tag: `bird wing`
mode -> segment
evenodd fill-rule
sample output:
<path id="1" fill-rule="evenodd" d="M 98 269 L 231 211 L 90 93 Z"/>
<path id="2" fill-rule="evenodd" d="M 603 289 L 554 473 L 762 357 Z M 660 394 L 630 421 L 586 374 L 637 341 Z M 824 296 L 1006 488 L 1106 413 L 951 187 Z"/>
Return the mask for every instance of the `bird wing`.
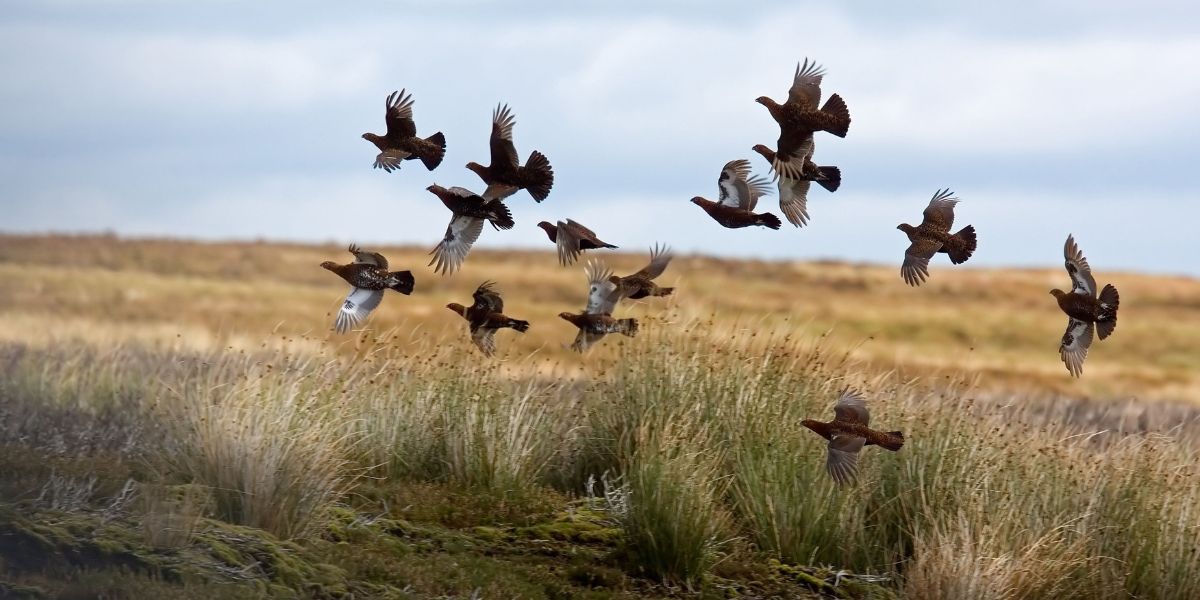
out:
<path id="1" fill-rule="evenodd" d="M 859 453 L 866 443 L 865 438 L 838 433 L 831 436 L 827 446 L 827 459 L 826 470 L 837 484 L 849 484 L 854 482 L 857 476 L 857 465 Z"/>
<path id="2" fill-rule="evenodd" d="M 835 405 L 835 420 L 851 423 L 857 423 L 865 426 L 869 425 L 870 415 L 867 407 L 865 398 L 857 391 L 848 388 L 843 391 Z"/>
<path id="3" fill-rule="evenodd" d="M 748 201 L 742 206 L 745 210 L 752 211 L 756 208 L 759 198 L 770 194 L 771 190 L 770 181 L 760 175 L 756 175 L 746 180 L 746 187 L 748 191 Z"/>
<path id="4" fill-rule="evenodd" d="M 568 218 L 568 222 L 557 221 L 556 245 L 560 264 L 564 266 L 575 263 L 581 253 L 580 244 L 581 232 L 591 232 Z"/>
<path id="5" fill-rule="evenodd" d="M 390 139 L 407 138 L 416 136 L 416 129 L 413 117 L 413 109 L 414 101 L 411 94 L 406 94 L 405 89 L 387 96 L 386 104 L 386 111 L 385 120 L 387 128 L 386 137 Z"/>
<path id="6" fill-rule="evenodd" d="M 575 339 L 570 347 L 573 350 L 581 353 L 585 351 L 591 346 L 608 334 L 602 332 L 598 333 L 582 328 L 581 327 Z"/>
<path id="7" fill-rule="evenodd" d="M 1097 287 L 1088 262 L 1074 240 L 1073 235 L 1069 235 L 1064 246 L 1065 267 L 1073 282 L 1072 293 L 1084 295 L 1095 298 L 1097 294 Z"/>
<path id="8" fill-rule="evenodd" d="M 663 273 L 673 257 L 669 247 L 657 245 L 651 251 L 651 258 L 648 265 L 630 277 L 636 277 L 640 276 L 649 279 L 654 279 Z"/>
<path id="9" fill-rule="evenodd" d="M 1081 321 L 1074 318 L 1070 318 L 1060 346 L 1060 355 L 1063 362 L 1071 374 L 1077 377 L 1081 376 L 1083 364 L 1093 339 L 1094 324 L 1090 322 Z"/>
<path id="10" fill-rule="evenodd" d="M 811 185 L 810 181 L 803 179 L 795 180 L 781 176 L 778 183 L 780 209 L 785 215 L 789 222 L 798 227 L 805 225 L 809 218 L 807 210 L 807 195 Z"/>
<path id="11" fill-rule="evenodd" d="M 351 244 L 347 250 L 355 256 L 355 263 L 374 265 L 386 270 L 389 265 L 387 259 L 377 252 L 369 252 L 363 250 L 355 244 Z"/>
<path id="12" fill-rule="evenodd" d="M 486 311 L 488 313 L 502 313 L 504 309 L 503 301 L 499 292 L 494 289 L 495 282 L 489 281 L 484 281 L 473 294 L 474 302 L 473 309 Z"/>
<path id="13" fill-rule="evenodd" d="M 512 137 L 512 130 L 515 123 L 515 117 L 507 105 L 502 106 L 498 104 L 493 113 L 493 119 L 490 143 L 492 165 L 508 164 L 514 167 L 519 166 L 519 158 Z"/>
<path id="14" fill-rule="evenodd" d="M 584 310 L 585 314 L 611 314 L 614 309 L 619 298 L 618 287 L 609 280 L 614 273 L 604 263 L 598 260 L 590 260 L 584 269 L 589 285 L 587 304 Z"/>
<path id="15" fill-rule="evenodd" d="M 495 337 L 496 329 L 488 327 L 480 327 L 473 329 L 471 335 L 472 340 L 479 349 L 487 356 L 492 356 L 496 353 Z"/>
<path id="16" fill-rule="evenodd" d="M 734 208 L 744 208 L 749 201 L 750 195 L 747 180 L 751 170 L 750 162 L 742 158 L 728 162 L 723 167 L 718 179 L 719 196 L 718 204 Z"/>
<path id="17" fill-rule="evenodd" d="M 787 104 L 801 103 L 805 106 L 816 109 L 820 103 L 821 93 L 820 86 L 825 72 L 823 68 L 805 58 L 803 65 L 798 62 L 792 85 L 789 91 Z"/>
<path id="18" fill-rule="evenodd" d="M 455 215 L 451 220 L 447 228 L 444 238 L 431 253 L 434 257 L 429 264 L 437 263 L 434 271 L 448 275 L 460 268 L 471 248 L 482 232 L 484 220 L 473 217 Z"/>
<path id="19" fill-rule="evenodd" d="M 937 191 L 924 211 L 922 227 L 931 228 L 944 232 L 949 232 L 954 223 L 954 207 L 959 201 L 949 189 Z"/>
<path id="20" fill-rule="evenodd" d="M 930 260 L 942 246 L 941 242 L 926 237 L 917 237 L 905 251 L 905 257 L 901 269 L 902 278 L 911 286 L 917 286 L 924 282 L 928 275 L 928 266 Z"/>
<path id="21" fill-rule="evenodd" d="M 383 290 L 373 290 L 362 288 L 352 287 L 335 318 L 335 331 L 342 335 L 363 321 L 381 302 L 384 295 Z"/>

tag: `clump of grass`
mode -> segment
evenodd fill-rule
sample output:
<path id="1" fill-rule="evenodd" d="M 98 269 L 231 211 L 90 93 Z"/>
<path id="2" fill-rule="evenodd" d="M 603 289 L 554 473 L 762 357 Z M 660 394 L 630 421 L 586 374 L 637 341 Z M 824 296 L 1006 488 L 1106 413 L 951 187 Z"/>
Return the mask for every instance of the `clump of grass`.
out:
<path id="1" fill-rule="evenodd" d="M 177 486 L 155 485 L 141 485 L 138 491 L 142 511 L 141 523 L 144 539 L 150 547 L 158 549 L 176 549 L 189 545 L 193 540 L 201 521 L 208 509 L 210 502 L 210 492 L 201 486 L 189 485 Z"/>

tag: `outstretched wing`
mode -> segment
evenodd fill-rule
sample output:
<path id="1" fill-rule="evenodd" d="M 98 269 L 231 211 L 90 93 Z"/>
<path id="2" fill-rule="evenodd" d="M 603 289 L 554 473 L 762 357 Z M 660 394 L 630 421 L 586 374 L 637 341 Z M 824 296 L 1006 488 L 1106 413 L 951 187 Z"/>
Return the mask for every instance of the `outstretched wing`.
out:
<path id="1" fill-rule="evenodd" d="M 386 111 L 385 120 L 387 128 L 386 137 L 390 140 L 396 140 L 413 137 L 417 134 L 413 115 L 413 109 L 414 101 L 411 95 L 404 90 L 390 94 L 386 101 Z"/>
<path id="2" fill-rule="evenodd" d="M 587 303 L 584 312 L 588 314 L 611 314 L 614 309 L 619 298 L 618 287 L 609 280 L 614 273 L 599 260 L 590 260 L 585 268 L 585 275 L 588 280 L 589 287 Z"/>
<path id="3" fill-rule="evenodd" d="M 906 249 L 904 259 L 901 269 L 901 274 L 906 283 L 912 286 L 918 286 L 925 281 L 928 276 L 928 266 L 930 260 L 942 246 L 941 242 L 929 238 L 919 237 Z"/>
<path id="4" fill-rule="evenodd" d="M 372 290 L 354 287 L 344 301 L 335 319 L 335 329 L 337 333 L 344 334 L 367 318 L 370 312 L 378 307 L 384 295 L 383 290 Z"/>
<path id="5" fill-rule="evenodd" d="M 929 228 L 948 233 L 954 223 L 954 207 L 959 201 L 949 189 L 937 191 L 924 211 L 922 227 Z"/>
<path id="6" fill-rule="evenodd" d="M 1064 246 L 1065 267 L 1073 282 L 1072 293 L 1084 295 L 1095 298 L 1097 294 L 1097 287 L 1088 262 L 1074 240 L 1073 235 L 1069 235 Z"/>
<path id="7" fill-rule="evenodd" d="M 823 68 L 805 58 L 803 65 L 798 62 L 792 85 L 789 91 L 787 103 L 792 104 L 799 103 L 804 107 L 816 109 L 820 103 L 821 93 L 820 86 L 825 72 Z"/>
<path id="8" fill-rule="evenodd" d="M 493 166 L 507 164 L 516 167 L 519 163 L 519 158 L 513 142 L 512 131 L 515 121 L 515 117 L 507 105 L 502 106 L 498 104 L 493 113 L 492 133 L 490 138 L 491 160 Z M 493 197 L 488 195 L 485 191 L 485 197 Z"/>
<path id="9" fill-rule="evenodd" d="M 481 234 L 484 221 L 478 218 L 459 215 L 455 215 L 451 220 L 447 228 L 444 238 L 431 253 L 434 257 L 429 264 L 435 265 L 435 272 L 449 275 L 460 268 L 472 246 Z"/>
<path id="10" fill-rule="evenodd" d="M 718 184 L 720 193 L 719 204 L 745 210 L 753 210 L 757 203 L 758 198 L 770 192 L 770 186 L 768 181 L 761 177 L 757 176 L 752 177 L 750 163 L 744 159 L 738 159 L 727 163 L 723 168 L 718 180 Z"/>
<path id="11" fill-rule="evenodd" d="M 471 334 L 472 340 L 475 344 L 485 355 L 490 357 L 494 355 L 496 351 L 495 337 L 496 329 L 487 327 L 478 327 L 473 330 Z"/>
<path id="12" fill-rule="evenodd" d="M 866 443 L 865 438 L 838 433 L 831 437 L 827 446 L 827 472 L 836 483 L 844 485 L 853 483 L 857 477 L 857 465 L 859 453 Z"/>
<path id="13" fill-rule="evenodd" d="M 1070 373 L 1077 378 L 1082 374 L 1082 367 L 1093 339 L 1094 325 L 1090 322 L 1081 321 L 1070 317 L 1068 324 L 1060 345 L 1060 357 Z"/>
<path id="14" fill-rule="evenodd" d="M 473 309 L 478 310 L 483 310 L 489 313 L 502 313 L 504 309 L 503 301 L 499 292 L 494 289 L 495 282 L 489 281 L 484 281 L 473 294 L 474 302 Z"/>
<path id="15" fill-rule="evenodd" d="M 798 227 L 805 225 L 810 217 L 807 211 L 807 195 L 812 183 L 805 179 L 794 180 L 786 177 L 780 177 L 778 183 L 780 209 L 785 215 L 789 222 Z"/>
<path id="16" fill-rule="evenodd" d="M 386 270 L 389 265 L 387 259 L 377 252 L 369 252 L 363 250 L 355 244 L 351 244 L 347 250 L 355 256 L 355 263 L 374 265 Z"/>
<path id="17" fill-rule="evenodd" d="M 630 277 L 636 277 L 640 276 L 649 279 L 654 279 L 664 272 L 673 257 L 669 247 L 657 244 L 651 251 L 651 258 L 648 265 Z"/>
<path id="18" fill-rule="evenodd" d="M 865 426 L 869 425 L 870 415 L 867 407 L 865 398 L 860 395 L 858 391 L 847 388 L 840 396 L 835 406 L 835 420 L 851 423 L 857 423 Z"/>

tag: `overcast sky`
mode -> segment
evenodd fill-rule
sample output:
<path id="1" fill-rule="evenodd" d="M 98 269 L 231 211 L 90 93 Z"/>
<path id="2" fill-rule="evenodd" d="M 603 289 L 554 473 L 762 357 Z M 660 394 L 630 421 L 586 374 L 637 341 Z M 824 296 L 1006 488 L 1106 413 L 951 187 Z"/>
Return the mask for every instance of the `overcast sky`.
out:
<path id="1" fill-rule="evenodd" d="M 479 246 L 550 246 L 534 223 L 572 216 L 622 248 L 637 249 L 662 240 L 681 250 L 740 256 L 830 258 L 899 264 L 907 239 L 894 225 L 917 221 L 934 190 L 948 186 L 960 196 L 957 225 L 975 224 L 981 245 L 969 265 L 1059 265 L 1064 237 L 1073 232 L 1095 269 L 1199 273 L 1200 9 L 1184 2 L 870 3 L 835 4 L 694 2 L 609 2 L 583 9 L 562 3 L 400 2 L 188 2 L 165 0 L 6 0 L 0 30 L 0 231 L 116 231 L 120 234 L 435 245 L 450 215 L 426 188 L 431 182 L 483 190 L 467 161 L 487 162 L 491 109 L 501 100 L 517 114 L 515 141 L 522 158 L 535 148 L 549 156 L 557 176 L 553 192 L 540 206 L 523 192 L 509 200 L 518 226 L 508 233 L 486 229 Z M 823 91 L 844 96 L 854 121 L 845 140 L 818 133 L 816 162 L 842 167 L 843 187 L 833 195 L 813 185 L 809 227 L 724 230 L 688 201 L 694 195 L 716 196 L 716 177 L 725 161 L 746 157 L 764 174 L 768 165 L 749 149 L 758 142 L 773 146 L 779 130 L 756 96 L 784 99 L 796 62 L 808 56 L 827 68 Z M 383 130 L 384 98 L 402 86 L 413 92 L 418 133 L 445 132 L 447 159 L 431 174 L 414 160 L 392 174 L 370 168 L 376 149 L 359 135 Z"/>

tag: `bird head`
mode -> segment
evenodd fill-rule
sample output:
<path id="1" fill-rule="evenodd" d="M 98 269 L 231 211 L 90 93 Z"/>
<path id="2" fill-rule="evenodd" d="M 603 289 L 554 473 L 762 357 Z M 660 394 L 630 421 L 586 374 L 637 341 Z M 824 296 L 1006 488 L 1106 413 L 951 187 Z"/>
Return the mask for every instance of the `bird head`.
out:
<path id="1" fill-rule="evenodd" d="M 485 176 L 486 168 L 478 163 L 474 162 L 470 162 L 465 165 L 467 169 L 468 169 L 480 176 L 481 178 Z"/>
<path id="2" fill-rule="evenodd" d="M 698 196 L 691 198 L 691 202 L 699 206 L 704 207 L 705 203 L 708 202 L 705 198 Z"/>
<path id="3" fill-rule="evenodd" d="M 577 315 L 567 312 L 562 312 L 557 315 L 561 318 L 570 322 L 573 322 L 573 318 Z"/>
<path id="4" fill-rule="evenodd" d="M 912 226 L 906 223 L 901 223 L 896 228 L 906 233 L 912 235 L 915 231 L 915 227 Z"/>
<path id="5" fill-rule="evenodd" d="M 449 309 L 460 315 L 465 316 L 466 309 L 463 305 L 456 303 L 449 303 L 445 306 Z"/>
<path id="6" fill-rule="evenodd" d="M 435 194 L 439 194 L 445 191 L 445 188 L 437 184 L 432 184 L 425 189 L 430 192 Z"/>
<path id="7" fill-rule="evenodd" d="M 552 241 L 556 240 L 557 232 L 557 226 L 546 221 L 541 221 L 536 225 L 540 228 L 545 231 Z"/>
<path id="8" fill-rule="evenodd" d="M 760 96 L 754 101 L 765 106 L 769 108 L 773 107 L 776 103 L 770 98 L 766 96 Z"/>
<path id="9" fill-rule="evenodd" d="M 320 264 L 321 267 L 331 271 L 333 271 L 338 267 L 337 263 L 330 261 L 325 261 Z"/>
<path id="10" fill-rule="evenodd" d="M 377 142 L 380 138 L 377 134 L 371 133 L 364 133 L 361 137 L 366 140 L 373 142 Z"/>
<path id="11" fill-rule="evenodd" d="M 751 149 L 769 160 L 771 160 L 770 155 L 773 155 L 774 153 L 770 148 L 763 144 L 757 144 Z"/>
<path id="12" fill-rule="evenodd" d="M 1062 290 L 1056 288 L 1049 291 L 1050 294 L 1055 297 L 1060 298 L 1066 295 Z"/>

